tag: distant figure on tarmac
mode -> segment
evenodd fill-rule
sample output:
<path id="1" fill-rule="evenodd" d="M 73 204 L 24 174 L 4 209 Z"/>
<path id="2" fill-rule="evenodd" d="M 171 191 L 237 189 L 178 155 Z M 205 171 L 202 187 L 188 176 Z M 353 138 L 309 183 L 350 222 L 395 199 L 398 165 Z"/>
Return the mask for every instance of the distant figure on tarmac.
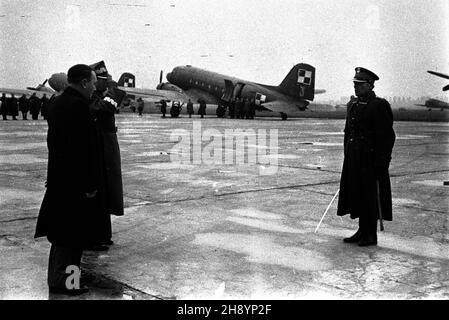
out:
<path id="1" fill-rule="evenodd" d="M 137 110 L 140 117 L 141 116 L 142 116 L 144 108 L 144 102 L 142 98 L 140 96 L 137 100 L 138 104 Z"/>
<path id="2" fill-rule="evenodd" d="M 162 118 L 166 118 L 167 103 L 166 101 L 162 99 L 161 101 L 160 99 L 161 107 Z"/>
<path id="3" fill-rule="evenodd" d="M 347 106 L 347 114 L 344 132 L 344 157 L 340 185 L 340 189 L 337 216 L 349 214 L 352 219 L 359 218 L 359 228 L 353 236 L 343 239 L 347 243 L 356 243 L 360 246 L 368 246 L 377 245 L 377 221 L 380 220 L 380 226 L 383 231 L 383 220 L 392 221 L 392 202 L 389 169 L 393 147 L 395 140 L 395 133 L 393 129 L 393 117 L 390 105 L 385 99 L 377 98 L 373 90 L 375 81 L 380 79 L 377 75 L 367 69 L 358 67 L 353 80 L 356 97 L 352 97 Z"/>
<path id="4" fill-rule="evenodd" d="M 29 110 L 29 102 L 25 94 L 23 94 L 19 99 L 19 108 L 22 114 L 22 118 L 23 120 L 27 120 L 27 114 Z"/>
<path id="5" fill-rule="evenodd" d="M 244 99 L 243 110 L 243 115 L 242 119 L 250 119 L 250 102 L 248 98 L 246 98 Z"/>
<path id="6" fill-rule="evenodd" d="M 1 98 L 0 99 L 1 102 L 0 107 L 0 113 L 2 114 L 3 120 L 8 120 L 7 117 L 8 113 L 7 100 L 5 93 L 3 93 Z"/>
<path id="7" fill-rule="evenodd" d="M 250 100 L 250 105 L 249 109 L 250 115 L 250 119 L 254 119 L 255 115 L 255 100 L 256 99 L 252 98 Z"/>
<path id="8" fill-rule="evenodd" d="M 194 115 L 193 102 L 192 104 L 191 99 L 189 99 L 187 103 L 187 112 L 189 116 L 190 119 L 193 113 Z"/>
<path id="9" fill-rule="evenodd" d="M 48 109 L 49 99 L 47 97 L 45 93 L 41 99 L 41 115 L 45 121 L 46 119 L 47 121 Z"/>
<path id="10" fill-rule="evenodd" d="M 202 98 L 200 98 L 198 102 L 199 102 L 199 105 L 198 114 L 201 115 L 201 118 L 204 118 L 204 115 L 206 115 L 206 106 L 207 108 L 206 101 Z"/>
<path id="11" fill-rule="evenodd" d="M 234 119 L 235 117 L 235 99 L 232 98 L 229 103 L 229 107 L 228 114 L 231 119 Z"/>
<path id="12" fill-rule="evenodd" d="M 13 119 L 13 120 L 17 120 L 17 118 L 15 118 L 19 115 L 19 111 L 18 102 L 13 93 L 9 101 L 9 112 Z"/>
<path id="13" fill-rule="evenodd" d="M 235 101 L 235 118 L 238 119 L 243 119 L 243 102 L 241 98 L 237 97 Z"/>
<path id="14" fill-rule="evenodd" d="M 33 93 L 29 100 L 30 107 L 30 111 L 33 120 L 38 120 L 38 116 L 40 112 L 41 106 L 41 100 L 37 97 L 35 93 Z"/>

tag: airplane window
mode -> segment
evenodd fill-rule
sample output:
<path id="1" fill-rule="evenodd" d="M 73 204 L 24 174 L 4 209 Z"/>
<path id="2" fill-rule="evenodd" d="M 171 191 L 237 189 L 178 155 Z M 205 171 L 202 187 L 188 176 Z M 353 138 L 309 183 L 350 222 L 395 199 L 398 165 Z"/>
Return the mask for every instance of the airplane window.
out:
<path id="1" fill-rule="evenodd" d="M 198 81 L 195 81 L 196 86 L 198 83 Z"/>

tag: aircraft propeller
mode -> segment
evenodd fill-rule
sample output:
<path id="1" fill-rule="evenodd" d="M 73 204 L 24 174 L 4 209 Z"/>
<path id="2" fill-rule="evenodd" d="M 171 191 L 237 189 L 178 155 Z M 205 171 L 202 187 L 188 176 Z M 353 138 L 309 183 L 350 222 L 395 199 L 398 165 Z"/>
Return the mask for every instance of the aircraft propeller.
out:
<path id="1" fill-rule="evenodd" d="M 163 79 L 163 69 L 162 71 L 161 69 L 160 74 L 159 84 L 161 84 Z"/>

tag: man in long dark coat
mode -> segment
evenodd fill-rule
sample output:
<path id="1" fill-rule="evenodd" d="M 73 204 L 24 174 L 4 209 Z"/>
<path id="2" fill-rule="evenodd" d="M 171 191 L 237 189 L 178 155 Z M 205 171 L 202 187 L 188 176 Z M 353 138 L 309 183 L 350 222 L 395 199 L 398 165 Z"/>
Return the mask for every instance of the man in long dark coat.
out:
<path id="1" fill-rule="evenodd" d="M 193 102 L 192 104 L 191 99 L 189 99 L 187 103 L 187 112 L 189 116 L 190 119 L 193 113 L 194 115 Z"/>
<path id="2" fill-rule="evenodd" d="M 8 113 L 8 109 L 7 100 L 5 93 L 3 93 L 1 98 L 0 99 L 1 103 L 0 108 L 1 106 L 1 111 L 0 109 L 3 119 L 4 120 L 8 120 L 7 117 Z"/>
<path id="3" fill-rule="evenodd" d="M 51 244 L 48 271 L 48 284 L 51 293 L 80 294 L 86 292 L 87 288 L 79 287 L 80 264 L 83 248 L 99 241 L 98 236 L 104 233 L 100 215 L 102 202 L 101 180 L 98 174 L 98 161 L 95 125 L 89 109 L 90 99 L 95 88 L 96 76 L 92 69 L 86 65 L 75 65 L 68 70 L 68 79 L 69 85 L 64 91 L 49 107 L 47 144 L 49 149 L 46 188 L 45 195 L 41 205 L 36 227 L 35 238 L 46 236 Z"/>
<path id="4" fill-rule="evenodd" d="M 23 120 L 27 120 L 27 114 L 29 110 L 29 102 L 25 94 L 23 94 L 19 99 L 19 108 L 22 114 L 22 118 Z"/>
<path id="5" fill-rule="evenodd" d="M 13 93 L 9 101 L 9 112 L 13 119 L 13 120 L 17 120 L 17 118 L 16 118 L 19 114 L 18 100 L 15 97 Z"/>
<path id="6" fill-rule="evenodd" d="M 114 101 L 112 91 L 108 91 L 108 82 L 111 78 L 107 71 L 105 64 L 102 60 L 101 62 L 91 65 L 95 72 L 97 77 L 96 88 L 92 96 L 92 102 L 90 106 L 91 113 L 96 120 L 96 127 L 100 145 L 99 152 L 101 156 L 102 177 L 104 181 L 105 207 L 106 209 L 103 221 L 106 227 L 107 232 L 101 235 L 101 240 L 98 244 L 88 249 L 97 250 L 106 250 L 105 245 L 113 245 L 112 236 L 111 215 L 122 216 L 124 213 L 123 190 L 121 167 L 121 158 L 117 135 L 117 129 L 115 121 L 115 115 L 118 111 L 117 103 Z"/>
<path id="7" fill-rule="evenodd" d="M 166 116 L 167 102 L 164 100 L 160 100 L 161 108 L 162 118 L 165 118 Z"/>
<path id="8" fill-rule="evenodd" d="M 341 216 L 349 214 L 352 219 L 359 218 L 359 230 L 352 236 L 343 240 L 348 243 L 356 243 L 360 246 L 377 245 L 377 219 L 392 221 L 392 207 L 391 188 L 389 174 L 389 166 L 395 138 L 393 127 L 393 117 L 391 107 L 385 99 L 377 98 L 373 90 L 375 81 L 380 78 L 372 72 L 363 68 L 357 68 L 354 80 L 355 95 L 347 105 L 347 114 L 344 132 L 344 159 L 340 185 L 339 201 L 337 214 Z"/>
<path id="9" fill-rule="evenodd" d="M 139 116 L 142 116 L 144 108 L 144 102 L 142 98 L 140 96 L 137 100 L 138 107 L 137 108 L 137 109 Z"/>
<path id="10" fill-rule="evenodd" d="M 30 107 L 30 111 L 33 120 L 38 120 L 38 116 L 40 112 L 41 108 L 41 100 L 37 97 L 35 93 L 33 93 L 29 100 Z"/>
<path id="11" fill-rule="evenodd" d="M 45 93 L 41 99 L 41 116 L 42 116 L 44 120 L 46 120 L 48 115 L 48 108 L 49 100 Z"/>
<path id="12" fill-rule="evenodd" d="M 207 108 L 206 101 L 202 98 L 200 98 L 198 102 L 199 102 L 199 105 L 198 114 L 201 115 L 201 118 L 204 118 L 204 115 L 206 115 L 206 106 Z"/>

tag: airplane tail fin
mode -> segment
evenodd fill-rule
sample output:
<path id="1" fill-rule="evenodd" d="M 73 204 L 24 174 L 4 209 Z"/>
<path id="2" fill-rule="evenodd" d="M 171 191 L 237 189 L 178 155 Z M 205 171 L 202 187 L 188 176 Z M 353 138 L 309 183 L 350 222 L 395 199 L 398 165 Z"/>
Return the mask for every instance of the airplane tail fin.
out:
<path id="1" fill-rule="evenodd" d="M 122 74 L 117 83 L 118 83 L 118 86 L 123 87 L 127 87 L 134 88 L 135 86 L 135 77 L 133 74 L 126 72 Z"/>
<path id="2" fill-rule="evenodd" d="M 315 93 L 315 68 L 310 65 L 301 63 L 294 66 L 282 82 L 279 87 L 281 92 L 290 96 L 301 98 L 307 100 L 313 101 Z"/>

